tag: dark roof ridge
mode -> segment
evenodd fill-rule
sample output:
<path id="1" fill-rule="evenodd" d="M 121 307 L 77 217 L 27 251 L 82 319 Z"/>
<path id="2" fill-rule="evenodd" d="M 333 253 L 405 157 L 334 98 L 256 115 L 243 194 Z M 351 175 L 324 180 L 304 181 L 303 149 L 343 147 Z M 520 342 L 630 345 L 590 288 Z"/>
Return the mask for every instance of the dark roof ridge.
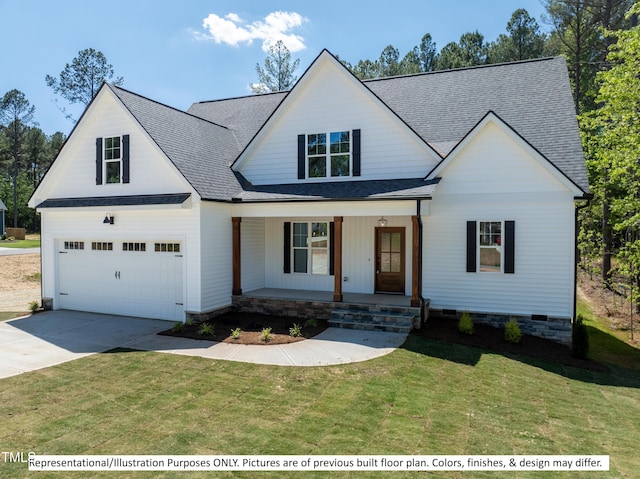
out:
<path id="1" fill-rule="evenodd" d="M 233 100 L 266 96 L 280 94 L 286 94 L 291 90 L 281 90 L 276 92 L 270 92 L 253 94 L 234 96 L 235 97 L 222 98 L 211 100 L 206 100 L 194 102 L 193 105 L 211 103 L 221 102 Z"/>
<path id="2" fill-rule="evenodd" d="M 462 71 L 488 68 L 502 66 L 508 66 L 554 60 L 560 58 L 564 58 L 561 56 L 551 56 L 549 57 L 543 57 L 539 58 L 506 62 L 486 64 L 477 65 L 441 70 L 437 70 L 426 72 L 422 72 L 410 74 L 392 76 L 360 80 L 364 83 L 367 83 L 381 81 L 411 77 L 415 77 Z"/>
<path id="3" fill-rule="evenodd" d="M 227 126 L 216 123 L 201 117 L 180 109 L 166 104 L 152 99 L 140 94 L 124 88 L 105 82 L 108 87 L 117 95 L 117 90 L 121 90 L 127 93 L 138 97 L 142 99 L 163 107 L 170 109 L 177 112 L 194 118 L 202 121 L 225 129 L 230 130 Z"/>

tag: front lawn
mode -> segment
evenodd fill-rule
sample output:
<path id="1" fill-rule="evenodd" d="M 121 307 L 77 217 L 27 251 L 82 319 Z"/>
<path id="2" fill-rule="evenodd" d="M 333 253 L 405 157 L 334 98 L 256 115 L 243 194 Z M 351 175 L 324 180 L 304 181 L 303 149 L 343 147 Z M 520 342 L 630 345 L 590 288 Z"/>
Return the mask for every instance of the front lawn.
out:
<path id="1" fill-rule="evenodd" d="M 41 454 L 534 454 L 610 454 L 610 473 L 512 473 L 508 477 L 567 478 L 635 477 L 640 464 L 637 448 L 640 438 L 640 372 L 615 366 L 608 372 L 593 372 L 520 356 L 504 355 L 468 346 L 452 344 L 411 335 L 404 347 L 389 355 L 366 362 L 342 366 L 307 368 L 263 366 L 151 352 L 116 350 L 0 381 L 0 440 L 7 451 L 34 451 Z M 26 465 L 1 463 L 1 477 L 86 477 L 86 473 L 28 473 Z M 92 473 L 96 477 L 183 477 L 171 472 Z M 345 472 L 307 473 L 303 477 L 389 477 L 389 473 Z M 507 477 L 492 472 L 480 473 L 443 472 L 430 474 L 429 478 Z M 214 477 L 283 477 L 285 473 L 226 472 Z M 393 477 L 425 477 L 424 473 L 396 473 Z M 212 477 L 211 473 L 191 472 L 188 477 Z"/>
<path id="2" fill-rule="evenodd" d="M 40 247 L 40 238 L 36 239 L 31 239 L 8 241 L 10 240 L 0 240 L 0 247 L 13 248 L 29 248 Z"/>

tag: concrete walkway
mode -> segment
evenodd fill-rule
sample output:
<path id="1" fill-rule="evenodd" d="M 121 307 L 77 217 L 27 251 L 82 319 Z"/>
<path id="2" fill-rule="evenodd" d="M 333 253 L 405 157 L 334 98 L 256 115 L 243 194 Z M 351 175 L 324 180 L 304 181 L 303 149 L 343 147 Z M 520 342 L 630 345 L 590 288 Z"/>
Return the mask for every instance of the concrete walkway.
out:
<path id="1" fill-rule="evenodd" d="M 28 317 L 0 323 L 0 379 L 43 368 L 120 347 L 259 364 L 287 366 L 321 366 L 343 364 L 362 361 L 385 355 L 402 345 L 406 338 L 406 334 L 329 328 L 315 338 L 284 345 L 240 345 L 162 336 L 156 334 L 171 327 L 172 322 L 72 311 L 47 311 Z"/>

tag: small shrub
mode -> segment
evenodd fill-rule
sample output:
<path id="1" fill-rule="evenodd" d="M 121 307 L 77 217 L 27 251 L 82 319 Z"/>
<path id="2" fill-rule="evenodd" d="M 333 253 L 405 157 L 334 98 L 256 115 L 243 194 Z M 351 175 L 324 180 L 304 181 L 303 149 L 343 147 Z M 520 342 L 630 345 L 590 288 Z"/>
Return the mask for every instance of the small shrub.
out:
<path id="1" fill-rule="evenodd" d="M 272 328 L 268 327 L 270 328 L 263 328 L 261 332 L 261 340 L 265 342 L 266 342 L 270 341 Z"/>
<path id="2" fill-rule="evenodd" d="M 174 332 L 181 332 L 184 328 L 184 323 L 182 322 L 175 322 L 172 328 L 173 333 Z"/>
<path id="3" fill-rule="evenodd" d="M 211 324 L 207 322 L 203 322 L 200 326 L 198 333 L 200 335 L 213 335 L 214 333 L 214 326 Z"/>
<path id="4" fill-rule="evenodd" d="M 504 337 L 506 341 L 511 343 L 516 344 L 520 343 L 522 336 L 521 330 L 516 320 L 512 318 L 505 324 L 505 330 Z"/>
<path id="5" fill-rule="evenodd" d="M 304 327 L 307 328 L 316 327 L 317 325 L 317 320 L 312 318 L 305 320 Z"/>
<path id="6" fill-rule="evenodd" d="M 29 275 L 24 276 L 24 278 L 26 281 L 33 282 L 40 282 L 41 280 L 41 274 L 40 272 L 36 272 L 36 273 Z"/>
<path id="7" fill-rule="evenodd" d="M 193 317 L 189 316 L 188 316 L 184 324 L 188 327 L 192 326 L 194 324 L 194 320 Z"/>
<path id="8" fill-rule="evenodd" d="M 302 336 L 302 327 L 298 324 L 294 323 L 292 327 L 289 330 L 289 332 L 290 336 L 294 337 L 298 337 Z"/>
<path id="9" fill-rule="evenodd" d="M 577 358 L 586 359 L 588 354 L 589 346 L 589 340 L 588 331 L 585 324 L 582 315 L 578 315 L 574 322 L 572 330 L 572 355 Z"/>
<path id="10" fill-rule="evenodd" d="M 238 327 L 236 328 L 231 330 L 231 335 L 230 335 L 232 339 L 239 339 L 241 331 L 242 330 Z"/>
<path id="11" fill-rule="evenodd" d="M 29 310 L 33 313 L 37 312 L 39 310 L 40 306 L 38 301 L 34 300 L 29 303 Z"/>
<path id="12" fill-rule="evenodd" d="M 461 314 L 458 324 L 458 329 L 461 333 L 470 335 L 473 334 L 473 321 L 469 313 L 466 311 Z"/>

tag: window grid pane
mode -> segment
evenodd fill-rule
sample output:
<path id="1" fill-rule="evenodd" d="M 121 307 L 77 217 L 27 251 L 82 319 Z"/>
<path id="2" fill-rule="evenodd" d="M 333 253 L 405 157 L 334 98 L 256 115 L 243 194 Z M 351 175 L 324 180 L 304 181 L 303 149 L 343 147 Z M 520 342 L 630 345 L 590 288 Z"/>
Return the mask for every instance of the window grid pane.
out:
<path id="1" fill-rule="evenodd" d="M 501 236 L 502 222 L 480 222 L 479 241 L 479 254 L 480 272 L 501 272 L 501 255 L 502 251 L 501 244 L 502 241 Z"/>

